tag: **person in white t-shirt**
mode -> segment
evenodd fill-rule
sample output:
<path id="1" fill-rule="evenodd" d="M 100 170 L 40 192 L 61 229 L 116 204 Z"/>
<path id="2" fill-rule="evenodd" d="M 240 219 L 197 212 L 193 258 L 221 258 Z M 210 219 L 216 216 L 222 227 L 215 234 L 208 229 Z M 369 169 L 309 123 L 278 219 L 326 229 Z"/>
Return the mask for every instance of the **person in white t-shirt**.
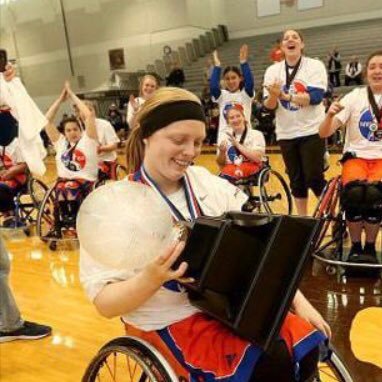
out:
<path id="1" fill-rule="evenodd" d="M 283 34 L 281 46 L 286 59 L 267 68 L 264 79 L 264 105 L 267 109 L 275 110 L 276 120 L 276 135 L 286 167 L 290 182 L 290 186 L 299 215 L 307 215 L 308 195 L 308 188 L 318 197 L 325 187 L 324 170 L 324 160 L 325 144 L 318 134 L 318 128 L 325 116 L 325 111 L 322 102 L 327 86 L 327 76 L 324 64 L 321 61 L 304 56 L 303 51 L 305 45 L 301 33 L 294 30 L 286 30 Z"/>
<path id="2" fill-rule="evenodd" d="M 85 99 L 84 104 L 88 107 L 94 118 L 96 127 L 99 144 L 97 151 L 99 160 L 98 167 L 99 165 L 99 179 L 111 179 L 116 180 L 116 170 L 115 172 L 117 161 L 117 150 L 118 144 L 120 140 L 116 133 L 114 128 L 109 121 L 96 117 L 96 112 L 95 107 L 93 102 Z M 83 116 L 80 117 L 83 119 Z"/>
<path id="3" fill-rule="evenodd" d="M 265 155 L 265 140 L 262 133 L 248 127 L 248 123 L 245 119 L 243 108 L 241 104 L 233 104 L 226 109 L 226 117 L 230 130 L 226 130 L 226 138 L 221 143 L 219 147 L 219 153 L 217 159 L 218 165 L 221 167 L 220 176 L 232 182 L 241 179 L 246 178 L 257 173 L 262 166 Z"/>
<path id="4" fill-rule="evenodd" d="M 227 66 L 223 72 L 223 77 L 225 89 L 220 89 L 221 63 L 216 50 L 213 53 L 213 58 L 214 66 L 210 80 L 210 92 L 212 99 L 212 101 L 218 104 L 220 112 L 217 143 L 220 144 L 223 139 L 225 139 L 225 133 L 228 128 L 228 124 L 224 115 L 226 107 L 233 103 L 240 103 L 243 107 L 245 118 L 250 127 L 251 114 L 252 110 L 252 100 L 254 96 L 254 80 L 248 60 L 249 51 L 247 44 L 240 47 L 239 61 L 240 59 L 240 69 L 235 66 Z"/>
<path id="5" fill-rule="evenodd" d="M 342 183 L 344 187 L 341 197 L 341 202 L 344 209 L 351 239 L 352 245 L 348 258 L 349 262 L 377 263 L 375 244 L 382 219 L 382 49 L 371 54 L 366 61 L 366 75 L 368 86 L 355 89 L 338 102 L 333 102 L 329 109 L 325 119 L 320 127 L 320 136 L 325 137 L 331 136 L 337 129 L 344 126 L 346 130 L 345 134 L 344 155 L 342 161 Z M 363 228 L 365 232 L 365 245 L 361 243 Z"/>
<path id="6" fill-rule="evenodd" d="M 287 350 L 287 345 L 281 340 L 278 346 L 284 350 L 276 355 L 258 357 L 261 352 L 256 345 L 240 338 L 216 320 L 203 314 L 191 304 L 181 282 L 191 282 L 185 275 L 187 264 L 183 262 L 176 269 L 171 269 L 185 245 L 177 241 L 149 263 L 133 269 L 114 269 L 96 259 L 81 246 L 80 255 L 80 279 L 89 297 L 102 315 L 109 318 L 121 315 L 128 334 L 139 336 L 153 345 L 164 354 L 178 376 L 188 380 L 207 379 L 212 382 L 221 380 L 246 382 L 281 381 L 295 381 L 296 370 L 291 353 L 300 355 L 294 361 L 298 363 L 304 381 L 316 372 L 316 358 L 317 346 L 325 338 L 321 331 L 330 336 L 330 328 L 319 314 L 298 291 L 292 303 L 297 315 L 290 314 L 283 326 L 282 335 L 291 347 L 297 343 L 302 353 Z M 193 220 L 198 216 L 219 216 L 230 210 L 238 210 L 248 198 L 239 189 L 225 180 L 213 175 L 203 168 L 191 165 L 200 153 L 205 135 L 205 116 L 198 97 L 183 89 L 163 88 L 155 92 L 154 96 L 146 102 L 137 115 L 137 124 L 127 141 L 127 163 L 132 173 L 128 179 L 150 185 L 167 204 L 175 220 Z M 296 328 L 301 335 L 298 342 L 293 341 Z M 184 361 L 179 363 L 179 353 Z M 311 367 L 306 367 L 308 357 Z"/>
<path id="7" fill-rule="evenodd" d="M 55 187 L 57 191 L 59 208 L 62 215 L 75 222 L 75 220 L 80 204 L 86 195 L 92 190 L 94 182 L 97 180 L 98 170 L 98 139 L 94 116 L 86 105 L 72 91 L 69 84 L 65 82 L 65 86 L 60 96 L 51 106 L 46 114 L 46 116 L 49 122 L 45 129 L 48 136 L 55 148 L 56 152 L 56 162 L 58 179 Z M 85 127 L 85 131 L 82 131 L 79 121 L 74 117 L 70 117 L 62 121 L 61 126 L 63 130 L 61 134 L 54 124 L 54 118 L 60 106 L 68 97 L 75 103 L 83 117 Z"/>
<path id="8" fill-rule="evenodd" d="M 154 93 L 160 86 L 158 78 L 150 74 L 145 74 L 140 80 L 139 91 L 139 95 L 136 99 L 132 94 L 130 97 L 127 109 L 127 121 L 130 132 L 133 128 L 134 122 L 133 120 L 135 115 L 138 111 L 140 107 L 144 104 L 144 102 L 151 98 Z"/>

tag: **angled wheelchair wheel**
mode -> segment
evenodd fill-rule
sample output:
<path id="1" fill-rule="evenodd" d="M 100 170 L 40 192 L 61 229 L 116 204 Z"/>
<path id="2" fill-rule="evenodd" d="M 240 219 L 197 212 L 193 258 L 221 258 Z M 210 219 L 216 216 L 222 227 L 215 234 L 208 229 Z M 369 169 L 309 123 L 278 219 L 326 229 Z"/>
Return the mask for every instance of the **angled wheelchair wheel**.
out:
<path id="1" fill-rule="evenodd" d="M 327 359 L 319 364 L 318 370 L 320 375 L 317 378 L 317 382 L 354 382 L 354 380 L 349 372 L 347 367 L 335 351 L 334 349 L 330 349 Z"/>
<path id="2" fill-rule="evenodd" d="M 338 234 L 341 235 L 342 225 L 342 217 L 339 210 L 340 188 L 340 176 L 338 176 L 329 180 L 321 195 L 312 217 L 318 218 L 323 220 L 322 227 L 317 237 L 315 245 L 315 251 L 319 251 L 322 246 L 324 239 L 327 234 L 330 225 L 333 225 L 333 230 L 332 234 L 333 238 L 333 243 L 337 238 Z"/>
<path id="3" fill-rule="evenodd" d="M 56 195 L 56 191 L 54 186 L 48 190 L 45 195 L 41 202 L 37 218 L 37 234 L 42 241 L 47 241 L 49 236 L 55 236 L 52 234 L 56 233 L 56 218 L 55 213 Z"/>
<path id="4" fill-rule="evenodd" d="M 30 178 L 30 179 L 27 186 L 28 188 L 28 192 L 36 208 L 39 209 L 44 198 L 48 190 L 48 188 L 41 180 L 34 178 Z"/>
<path id="5" fill-rule="evenodd" d="M 109 382 L 113 381 L 136 382 L 179 382 L 179 380 L 164 358 L 149 344 L 135 337 L 119 337 L 106 344 L 93 359 L 87 368 L 81 382 Z"/>
<path id="6" fill-rule="evenodd" d="M 292 213 L 292 197 L 288 186 L 285 180 L 278 172 L 271 169 L 267 168 L 260 173 L 258 186 L 259 186 L 261 204 L 265 207 L 265 209 L 268 213 L 275 214 L 288 215 Z"/>

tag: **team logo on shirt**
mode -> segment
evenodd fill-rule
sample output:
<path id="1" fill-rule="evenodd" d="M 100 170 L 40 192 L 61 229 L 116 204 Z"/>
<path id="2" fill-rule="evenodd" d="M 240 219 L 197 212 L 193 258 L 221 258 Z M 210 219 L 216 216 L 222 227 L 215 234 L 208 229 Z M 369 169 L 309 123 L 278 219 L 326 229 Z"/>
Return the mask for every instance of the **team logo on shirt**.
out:
<path id="1" fill-rule="evenodd" d="M 236 148 L 233 145 L 229 147 L 227 151 L 227 155 L 229 159 L 231 162 L 232 163 L 236 165 L 240 165 L 243 161 L 243 157 Z"/>
<path id="2" fill-rule="evenodd" d="M 68 170 L 77 172 L 83 170 L 86 165 L 86 158 L 82 151 L 78 149 L 74 149 L 73 151 L 69 149 L 64 152 L 61 157 L 61 160 L 64 165 Z"/>
<path id="3" fill-rule="evenodd" d="M 291 85 L 288 92 L 286 85 L 283 85 L 283 92 L 289 94 L 293 95 L 307 92 L 307 88 L 305 84 L 301 81 L 299 80 L 295 80 Z M 300 109 L 300 106 L 296 105 L 295 103 L 283 100 L 281 100 L 281 105 L 286 109 L 290 111 L 296 111 Z"/>
<path id="4" fill-rule="evenodd" d="M 376 142 L 381 141 L 382 137 L 382 126 L 378 126 L 378 124 L 373 117 L 372 112 L 368 109 L 367 109 L 361 114 L 359 124 L 359 130 L 362 136 L 366 139 L 371 142 Z"/>

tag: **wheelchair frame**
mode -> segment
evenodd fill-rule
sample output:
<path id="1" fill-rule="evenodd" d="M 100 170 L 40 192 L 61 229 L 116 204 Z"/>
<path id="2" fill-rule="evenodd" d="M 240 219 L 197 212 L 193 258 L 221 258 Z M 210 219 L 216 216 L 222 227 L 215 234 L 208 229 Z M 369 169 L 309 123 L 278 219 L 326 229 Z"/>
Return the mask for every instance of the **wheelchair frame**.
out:
<path id="1" fill-rule="evenodd" d="M 126 368 L 133 379 L 128 380 L 131 382 L 187 382 L 187 380 L 177 376 L 169 364 L 156 348 L 149 343 L 137 337 L 129 336 L 118 337 L 110 341 L 103 346 L 89 364 L 82 378 L 82 382 L 103 382 L 99 374 L 102 369 L 116 381 L 117 370 L 112 370 L 113 365 L 117 369 L 117 358 L 119 354 L 126 358 L 125 362 Z M 334 349 L 330 347 L 325 352 L 325 360 L 318 367 L 319 373 L 331 375 L 331 380 L 341 382 L 354 382 L 350 374 L 345 365 Z M 132 357 L 132 362 L 136 362 L 134 367 L 130 365 L 130 361 L 128 357 Z M 107 357 L 111 355 L 115 358 L 109 363 Z M 316 382 L 321 380 L 319 374 L 316 379 Z M 136 375 L 138 365 L 140 374 Z M 135 375 L 130 374 L 133 367 Z M 128 381 L 124 376 L 123 381 Z"/>
<path id="2" fill-rule="evenodd" d="M 37 215 L 39 210 L 42 202 L 49 188 L 39 179 L 33 177 L 30 173 L 27 173 L 27 181 L 20 189 L 17 193 L 14 198 L 15 207 L 14 211 L 15 221 L 15 227 L 6 227 L 0 228 L 5 230 L 9 229 L 13 229 L 22 228 L 27 235 L 31 234 L 30 233 L 28 225 L 37 223 L 37 217 L 32 216 L 34 212 L 37 211 Z M 44 195 L 42 198 L 38 196 L 37 187 L 43 190 Z M 27 202 L 22 201 L 22 197 L 27 195 L 31 196 L 30 197 L 31 201 Z"/>
<path id="3" fill-rule="evenodd" d="M 337 176 L 329 180 L 320 197 L 313 216 L 324 220 L 321 231 L 317 239 L 313 257 L 326 265 L 326 270 L 328 274 L 335 274 L 342 268 L 360 268 L 372 270 L 382 270 L 382 264 L 367 264 L 348 262 L 344 260 L 344 238 L 346 234 L 346 225 L 344 213 L 340 206 L 341 176 Z M 331 225 L 332 227 L 332 238 L 325 243 L 322 243 Z M 333 244 L 335 248 L 330 256 L 325 255 L 325 250 L 331 247 Z"/>
<path id="4" fill-rule="evenodd" d="M 268 214 L 284 214 L 291 215 L 293 208 L 292 196 L 287 183 L 280 173 L 272 169 L 267 162 L 260 170 L 260 171 L 252 176 L 243 179 L 237 180 L 234 184 L 239 187 L 244 186 L 244 191 L 249 197 L 248 202 L 251 207 L 246 212 L 251 212 L 256 211 L 260 213 L 264 212 Z M 267 190 L 266 185 L 270 176 L 274 176 L 282 186 L 285 196 L 286 196 L 287 212 L 278 210 L 271 206 L 273 201 L 282 199 L 282 196 L 280 192 L 273 194 L 273 190 L 271 195 Z M 253 195 L 252 191 L 252 187 L 257 187 L 259 191 L 259 195 Z"/>

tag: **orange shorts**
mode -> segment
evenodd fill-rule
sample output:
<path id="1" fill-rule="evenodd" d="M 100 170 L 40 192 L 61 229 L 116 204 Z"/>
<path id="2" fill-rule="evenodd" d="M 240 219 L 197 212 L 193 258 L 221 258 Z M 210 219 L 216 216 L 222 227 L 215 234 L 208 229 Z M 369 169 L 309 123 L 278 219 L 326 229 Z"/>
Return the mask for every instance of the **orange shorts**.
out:
<path id="1" fill-rule="evenodd" d="M 353 181 L 379 182 L 382 181 L 382 159 L 369 159 L 357 158 L 347 159 L 343 165 L 342 174 L 342 184 L 345 185 L 350 182 Z"/>
<path id="2" fill-rule="evenodd" d="M 262 166 L 262 164 L 253 162 L 244 162 L 239 165 L 231 164 L 227 164 L 223 167 L 221 171 L 220 176 L 235 180 L 246 178 L 257 173 L 258 173 Z"/>

